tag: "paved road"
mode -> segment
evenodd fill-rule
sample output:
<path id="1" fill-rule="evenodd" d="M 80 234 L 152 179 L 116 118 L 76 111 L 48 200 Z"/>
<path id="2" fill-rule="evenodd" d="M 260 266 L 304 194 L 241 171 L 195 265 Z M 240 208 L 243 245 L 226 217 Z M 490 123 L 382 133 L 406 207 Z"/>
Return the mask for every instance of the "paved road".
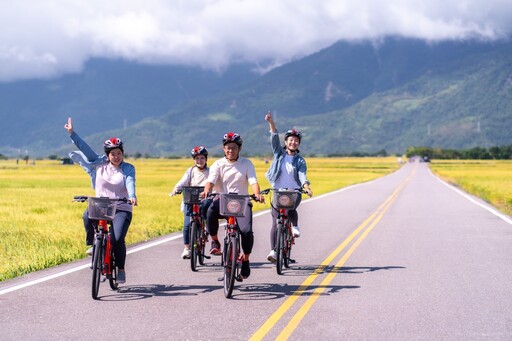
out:
<path id="1" fill-rule="evenodd" d="M 36 339 L 41 340 L 71 339 L 202 340 L 292 339 L 304 340 L 512 340 L 512 226 L 509 217 L 498 216 L 484 204 L 459 192 L 435 178 L 424 163 L 406 164 L 395 173 L 375 181 L 348 188 L 303 202 L 300 213 L 303 235 L 297 241 L 294 256 L 298 262 L 282 276 L 277 275 L 274 267 L 265 260 L 268 251 L 269 213 L 258 214 L 253 221 L 256 240 L 251 277 L 236 286 L 232 300 L 224 299 L 218 257 L 195 273 L 190 272 L 189 263 L 180 259 L 181 239 L 176 235 L 131 248 L 127 265 L 128 282 L 117 292 L 111 291 L 105 283 L 100 289 L 101 300 L 95 301 L 90 298 L 90 271 L 85 260 L 39 272 L 0 284 L 0 340 Z"/>

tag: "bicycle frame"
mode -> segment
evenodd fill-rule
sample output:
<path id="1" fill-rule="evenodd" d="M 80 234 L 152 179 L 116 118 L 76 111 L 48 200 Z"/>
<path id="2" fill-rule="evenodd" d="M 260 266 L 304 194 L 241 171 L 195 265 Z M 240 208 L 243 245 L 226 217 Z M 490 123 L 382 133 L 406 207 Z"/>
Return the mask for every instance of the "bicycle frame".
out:
<path id="1" fill-rule="evenodd" d="M 111 261 L 113 254 L 111 239 L 111 235 L 109 232 L 109 223 L 105 220 L 99 220 L 98 223 L 97 234 L 98 238 L 105 238 L 105 256 L 103 262 L 102 271 L 102 275 L 107 276 L 112 275 Z"/>
<path id="2" fill-rule="evenodd" d="M 208 242 L 208 239 L 205 228 L 205 224 L 201 216 L 201 206 L 198 204 L 191 204 L 191 217 L 189 236 L 190 234 L 191 263 L 191 267 L 192 271 L 197 271 L 197 262 L 198 260 L 200 265 L 204 265 L 204 258 L 210 259 L 210 256 L 205 255 L 204 251 L 206 243 Z"/>
<path id="3" fill-rule="evenodd" d="M 284 196 L 281 197 L 277 196 L 279 203 L 271 202 L 271 209 L 277 211 L 276 224 L 275 250 L 276 252 L 276 268 L 277 274 L 282 275 L 283 264 L 285 268 L 289 268 L 290 264 L 296 262 L 290 258 L 292 248 L 295 243 L 295 237 L 293 236 L 291 224 L 288 218 L 288 210 L 293 209 L 295 201 L 290 201 L 293 196 L 293 191 L 300 193 L 304 193 L 303 189 L 294 189 L 296 190 L 280 190 L 278 192 Z M 277 189 L 268 188 L 260 192 L 263 194 L 267 194 L 271 191 L 278 191 Z M 279 205 L 285 205 L 286 209 Z M 280 199 L 288 199 L 282 201 Z"/>
<path id="4" fill-rule="evenodd" d="M 223 275 L 225 297 L 229 299 L 232 295 L 232 292 L 234 288 L 234 280 L 241 282 L 242 278 L 240 274 L 240 252 L 241 248 L 240 241 L 240 235 L 238 223 L 235 216 L 228 216 L 226 219 L 224 242 L 224 252 L 222 256 L 222 263 L 224 270 L 224 277 Z"/>
<path id="5" fill-rule="evenodd" d="M 102 277 L 109 280 L 110 287 L 114 290 L 118 289 L 117 278 L 117 271 L 116 269 L 110 230 L 112 226 L 112 221 L 115 215 L 116 206 L 116 202 L 120 201 L 125 202 L 129 201 L 125 199 L 99 198 L 84 196 L 75 196 L 73 201 L 84 202 L 89 200 L 88 212 L 89 218 L 96 222 L 94 223 L 95 232 L 91 265 L 93 271 L 92 278 L 92 295 L 93 299 L 98 299 L 99 285 Z"/>
<path id="6" fill-rule="evenodd" d="M 111 224 L 105 220 L 99 220 L 95 232 L 95 242 L 93 248 L 93 256 L 91 262 L 91 269 L 93 270 L 92 287 L 92 295 L 93 299 L 98 299 L 99 285 L 102 276 L 109 280 L 109 284 L 112 290 L 115 290 L 119 287 L 116 281 L 117 275 L 111 239 L 110 228 Z"/>

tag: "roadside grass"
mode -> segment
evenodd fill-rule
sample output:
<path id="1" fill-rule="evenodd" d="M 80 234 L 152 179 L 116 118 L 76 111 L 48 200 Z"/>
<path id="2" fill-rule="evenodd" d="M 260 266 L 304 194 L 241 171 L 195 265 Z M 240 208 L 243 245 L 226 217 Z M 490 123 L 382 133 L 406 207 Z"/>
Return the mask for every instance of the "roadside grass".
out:
<path id="1" fill-rule="evenodd" d="M 77 165 L 61 165 L 59 161 L 39 160 L 33 165 L 22 163 L 17 165 L 15 160 L 0 160 L 0 282 L 28 273 L 85 257 L 85 235 L 81 216 L 87 205 L 71 202 L 74 195 L 94 195 L 88 175 Z M 190 159 L 127 159 L 136 167 L 137 191 L 139 206 L 134 208 L 134 215 L 127 238 L 127 244 L 133 244 L 182 230 L 183 216 L 180 210 L 181 198 L 167 196 L 175 184 L 192 163 Z M 368 181 L 392 172 L 399 167 L 395 157 L 386 158 L 307 158 L 308 166 L 308 176 L 315 196 L 353 184 Z M 252 159 L 255 165 L 261 188 L 268 188 L 269 184 L 264 175 L 269 166 L 263 159 Z M 254 211 L 266 209 L 270 204 L 254 204 Z"/>
<path id="2" fill-rule="evenodd" d="M 467 192 L 479 197 L 496 207 L 504 213 L 508 215 L 512 215 L 512 161 L 508 160 L 435 160 L 430 163 L 432 171 L 446 181 L 458 186 Z"/>

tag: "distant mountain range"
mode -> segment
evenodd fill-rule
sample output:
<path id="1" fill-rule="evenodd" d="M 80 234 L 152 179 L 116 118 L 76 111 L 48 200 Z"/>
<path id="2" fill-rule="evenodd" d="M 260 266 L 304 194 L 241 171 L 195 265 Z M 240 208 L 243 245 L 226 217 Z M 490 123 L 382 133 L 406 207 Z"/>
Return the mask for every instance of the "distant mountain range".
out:
<path id="1" fill-rule="evenodd" d="M 62 156 L 72 148 L 62 127 L 69 115 L 74 117 L 77 131 L 97 149 L 107 137 L 118 135 L 125 140 L 127 153 L 157 156 L 185 156 L 194 145 L 204 144 L 214 153 L 221 153 L 220 142 L 224 132 L 237 131 L 244 137 L 244 152 L 248 155 L 269 154 L 268 125 L 263 118 L 267 110 L 273 111 L 279 131 L 294 127 L 303 131 L 302 152 L 308 155 L 330 155 L 385 150 L 389 153 L 403 153 L 409 146 L 426 146 L 458 149 L 512 144 L 512 48 L 511 42 L 443 42 L 430 44 L 423 41 L 389 37 L 378 44 L 366 41 L 350 43 L 341 42 L 305 58 L 291 62 L 262 75 L 254 74 L 251 64 L 234 66 L 221 74 L 194 68 L 140 65 L 119 61 L 96 60 L 87 64 L 83 73 L 48 81 L 32 81 L 0 84 L 0 116 L 1 120 L 0 153 L 10 155 L 26 151 L 34 155 L 44 156 L 55 154 Z"/>

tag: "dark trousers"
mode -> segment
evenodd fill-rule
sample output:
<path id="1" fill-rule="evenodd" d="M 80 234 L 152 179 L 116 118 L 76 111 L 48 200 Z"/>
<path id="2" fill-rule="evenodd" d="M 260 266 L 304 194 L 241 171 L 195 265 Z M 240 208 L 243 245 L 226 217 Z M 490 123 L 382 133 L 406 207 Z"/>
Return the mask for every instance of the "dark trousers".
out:
<path id="1" fill-rule="evenodd" d="M 254 238 L 252 228 L 252 205 L 253 204 L 249 203 L 248 211 L 245 217 L 237 217 L 237 221 L 240 229 L 242 249 L 245 255 L 251 254 L 254 242 Z M 218 198 L 215 198 L 208 208 L 206 216 L 207 226 L 208 233 L 212 236 L 216 236 L 218 234 L 219 224 L 219 219 L 226 218 L 220 215 L 219 210 L 219 202 Z"/>
<path id="2" fill-rule="evenodd" d="M 124 269 L 126 257 L 126 249 L 125 238 L 132 220 L 132 212 L 117 210 L 112 224 L 113 228 L 111 230 L 112 244 L 117 267 L 121 269 Z M 88 219 L 88 211 L 86 210 L 83 215 L 84 226 L 86 231 L 86 245 L 93 245 L 94 239 L 94 233 L 98 220 Z"/>

